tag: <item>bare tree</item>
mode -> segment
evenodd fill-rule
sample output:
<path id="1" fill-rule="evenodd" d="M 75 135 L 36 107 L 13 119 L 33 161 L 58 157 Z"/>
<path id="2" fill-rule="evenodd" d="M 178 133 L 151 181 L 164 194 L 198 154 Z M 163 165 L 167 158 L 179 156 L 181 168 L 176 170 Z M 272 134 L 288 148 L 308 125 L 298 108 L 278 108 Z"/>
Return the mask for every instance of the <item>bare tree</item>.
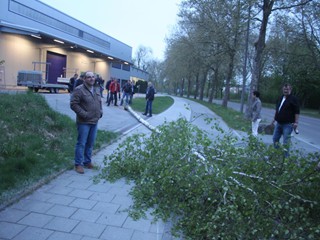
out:
<path id="1" fill-rule="evenodd" d="M 143 46 L 139 46 L 139 47 L 136 52 L 133 61 L 136 66 L 140 69 L 147 71 L 149 63 L 152 53 L 152 49 L 148 47 Z"/>

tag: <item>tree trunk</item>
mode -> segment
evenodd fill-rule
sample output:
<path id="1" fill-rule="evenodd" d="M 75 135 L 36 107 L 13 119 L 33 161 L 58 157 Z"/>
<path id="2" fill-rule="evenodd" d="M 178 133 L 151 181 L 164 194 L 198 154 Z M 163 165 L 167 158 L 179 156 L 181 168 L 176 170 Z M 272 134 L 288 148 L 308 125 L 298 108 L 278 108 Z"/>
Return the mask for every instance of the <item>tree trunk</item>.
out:
<path id="1" fill-rule="evenodd" d="M 203 100 L 204 96 L 204 92 L 207 76 L 207 71 L 204 71 L 203 73 L 201 82 L 200 87 L 200 92 L 199 99 L 202 100 Z"/>
<path id="2" fill-rule="evenodd" d="M 211 86 L 212 86 L 210 92 L 209 97 L 209 101 L 207 102 L 211 103 L 213 102 L 214 94 L 217 90 L 218 80 L 218 76 L 219 68 L 216 68 L 216 70 L 214 70 L 214 74 Z"/>
<path id="3" fill-rule="evenodd" d="M 251 10 L 252 5 L 249 5 L 248 12 L 247 30 L 245 44 L 245 53 L 244 58 L 243 75 L 242 86 L 241 101 L 240 112 L 243 113 L 244 105 L 246 90 L 247 71 L 248 50 L 249 46 L 249 36 L 250 28 Z"/>
<path id="4" fill-rule="evenodd" d="M 205 94 L 207 99 L 208 97 L 209 99 L 209 92 L 212 87 L 211 84 L 212 86 L 211 81 L 212 83 L 211 79 L 209 79 L 208 84 L 208 86 L 206 90 L 206 94 Z"/>
<path id="5" fill-rule="evenodd" d="M 228 65 L 228 72 L 225 87 L 225 92 L 223 98 L 222 105 L 223 107 L 227 107 L 228 102 L 230 93 L 230 84 L 233 74 L 234 62 L 234 58 L 235 52 L 234 50 L 232 54 L 231 52 L 229 67 Z"/>
<path id="6" fill-rule="evenodd" d="M 246 116 L 248 116 L 250 107 L 251 108 L 252 103 L 250 95 L 254 90 L 257 90 L 257 87 L 260 79 L 261 71 L 261 67 L 262 55 L 265 48 L 265 42 L 267 26 L 269 17 L 272 11 L 272 10 L 275 0 L 264 0 L 262 11 L 263 11 L 263 16 L 259 32 L 259 36 L 257 41 L 254 46 L 255 46 L 255 55 L 253 63 L 252 75 L 251 80 L 250 91 L 248 95 L 248 102 L 246 112 Z"/>
<path id="7" fill-rule="evenodd" d="M 187 79 L 187 98 L 191 97 L 190 96 L 191 90 L 191 79 L 189 76 Z"/>
<path id="8" fill-rule="evenodd" d="M 185 80 L 183 77 L 181 80 L 181 86 L 180 97 L 183 97 L 184 95 L 184 86 Z"/>
<path id="9" fill-rule="evenodd" d="M 194 99 L 197 99 L 198 94 L 199 90 L 199 73 L 197 73 L 196 78 L 196 85 L 195 83 L 196 86 L 194 94 Z"/>

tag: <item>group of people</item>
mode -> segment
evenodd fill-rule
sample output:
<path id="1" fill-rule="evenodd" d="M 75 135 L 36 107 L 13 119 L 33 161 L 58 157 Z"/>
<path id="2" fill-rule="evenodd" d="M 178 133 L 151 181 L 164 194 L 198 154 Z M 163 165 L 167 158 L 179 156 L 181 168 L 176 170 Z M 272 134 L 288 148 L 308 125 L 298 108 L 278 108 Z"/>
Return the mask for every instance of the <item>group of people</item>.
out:
<path id="1" fill-rule="evenodd" d="M 71 91 L 70 107 L 76 114 L 76 121 L 78 134 L 75 149 L 74 164 L 76 173 L 84 174 L 84 168 L 92 169 L 94 166 L 92 163 L 92 154 L 98 128 L 97 126 L 99 119 L 103 116 L 102 103 L 103 93 L 101 90 L 101 84 L 96 78 L 93 72 L 89 71 L 81 75 L 82 83 L 76 86 L 76 82 L 78 81 L 77 74 L 73 75 L 74 81 L 72 86 L 74 86 Z M 112 99 L 114 100 L 114 104 L 117 105 L 117 94 L 120 90 L 119 82 L 114 78 L 107 82 L 108 88 L 107 104 L 109 106 Z M 155 91 L 151 82 L 149 82 L 146 94 L 146 111 L 149 115 L 147 116 L 152 116 L 152 103 Z M 129 80 L 122 88 L 123 93 L 122 98 L 128 105 L 132 100 L 133 90 L 133 83 Z"/>
<path id="2" fill-rule="evenodd" d="M 276 121 L 274 128 L 273 137 L 273 143 L 276 148 L 280 147 L 279 146 L 279 142 L 281 137 L 283 137 L 283 144 L 285 147 L 285 157 L 289 157 L 289 150 L 291 142 L 291 135 L 294 130 L 298 134 L 298 125 L 299 121 L 300 109 L 298 100 L 292 93 L 292 86 L 287 83 L 282 86 L 282 94 L 276 102 L 275 114 L 271 124 L 273 125 Z M 257 91 L 253 91 L 252 96 L 252 102 L 250 114 L 252 125 L 252 135 L 257 137 L 259 124 L 261 120 L 261 112 L 262 106 L 260 98 L 260 93 Z"/>
<path id="3" fill-rule="evenodd" d="M 80 85 L 83 84 L 85 75 L 83 74 L 80 75 L 80 76 L 76 73 L 70 78 L 69 82 L 68 87 L 69 92 L 72 93 L 75 88 Z M 95 81 L 94 86 L 98 88 L 100 92 L 102 98 L 103 98 L 104 82 L 104 81 L 99 75 L 95 75 Z"/>
<path id="4" fill-rule="evenodd" d="M 72 89 L 70 104 L 71 109 L 76 113 L 76 119 L 78 135 L 75 150 L 74 164 L 76 172 L 81 174 L 84 173 L 84 167 L 90 169 L 94 167 L 92 163 L 92 153 L 97 132 L 97 126 L 99 119 L 103 116 L 102 103 L 102 99 L 103 95 L 99 84 L 98 86 L 93 72 L 89 71 L 82 75 L 82 83 Z M 282 94 L 277 101 L 274 118 L 272 124 L 276 123 L 273 135 L 273 142 L 275 147 L 279 147 L 279 141 L 282 136 L 285 148 L 285 157 L 289 156 L 289 149 L 292 131 L 298 128 L 300 110 L 298 100 L 292 93 L 292 88 L 290 84 L 284 84 L 282 88 Z M 260 93 L 254 90 L 252 94 L 253 102 L 251 106 L 252 136 L 257 136 L 259 124 L 261 120 L 261 112 L 262 106 L 260 98 Z M 117 105 L 117 95 L 120 91 L 119 83 L 116 79 L 112 79 L 106 83 L 108 90 L 107 103 L 109 107 L 112 98 L 114 101 L 114 105 Z M 151 82 L 148 82 L 146 94 L 146 107 L 143 115 L 152 116 L 152 103 L 154 99 L 155 90 Z M 122 87 L 122 98 L 121 105 L 124 100 L 126 104 L 130 104 L 130 98 L 133 93 L 133 83 L 129 81 Z M 78 79 L 75 73 L 75 77 L 74 87 Z"/>
<path id="5" fill-rule="evenodd" d="M 106 83 L 107 97 L 106 102 L 108 107 L 113 101 L 114 106 L 118 106 L 117 101 L 118 97 L 120 101 L 120 106 L 122 106 L 124 102 L 125 103 L 125 107 L 129 104 L 133 103 L 132 102 L 133 96 L 135 92 L 134 91 L 134 82 L 129 80 L 125 83 L 123 85 L 121 89 L 120 85 L 116 78 L 112 78 Z"/>

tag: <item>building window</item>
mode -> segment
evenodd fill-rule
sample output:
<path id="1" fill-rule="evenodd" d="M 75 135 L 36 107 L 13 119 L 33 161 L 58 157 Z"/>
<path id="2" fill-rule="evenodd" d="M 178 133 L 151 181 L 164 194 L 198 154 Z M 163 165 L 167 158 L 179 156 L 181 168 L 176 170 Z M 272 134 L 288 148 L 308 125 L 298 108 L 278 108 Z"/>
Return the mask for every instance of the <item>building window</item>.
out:
<path id="1" fill-rule="evenodd" d="M 116 68 L 121 69 L 121 63 L 117 63 L 113 62 L 112 65 L 113 68 Z"/>
<path id="2" fill-rule="evenodd" d="M 122 69 L 126 71 L 130 71 L 130 65 L 126 64 L 122 64 Z"/>

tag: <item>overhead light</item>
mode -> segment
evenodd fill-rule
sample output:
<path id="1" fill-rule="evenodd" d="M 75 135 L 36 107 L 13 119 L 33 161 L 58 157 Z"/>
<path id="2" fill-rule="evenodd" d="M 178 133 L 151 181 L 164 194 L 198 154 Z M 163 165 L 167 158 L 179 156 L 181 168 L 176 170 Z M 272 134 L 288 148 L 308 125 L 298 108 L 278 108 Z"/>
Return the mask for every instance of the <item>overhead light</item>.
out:
<path id="1" fill-rule="evenodd" d="M 60 40 L 54 39 L 54 41 L 59 43 L 64 44 L 64 42 Z"/>
<path id="2" fill-rule="evenodd" d="M 115 58 L 108 56 L 108 59 L 113 60 Z"/>
<path id="3" fill-rule="evenodd" d="M 32 34 L 30 35 L 35 38 L 41 39 L 41 36 Z"/>
<path id="4" fill-rule="evenodd" d="M 87 52 L 94 53 L 94 51 L 90 50 L 86 50 Z"/>
<path id="5" fill-rule="evenodd" d="M 124 64 L 128 65 L 129 63 L 128 62 L 124 62 Z"/>

